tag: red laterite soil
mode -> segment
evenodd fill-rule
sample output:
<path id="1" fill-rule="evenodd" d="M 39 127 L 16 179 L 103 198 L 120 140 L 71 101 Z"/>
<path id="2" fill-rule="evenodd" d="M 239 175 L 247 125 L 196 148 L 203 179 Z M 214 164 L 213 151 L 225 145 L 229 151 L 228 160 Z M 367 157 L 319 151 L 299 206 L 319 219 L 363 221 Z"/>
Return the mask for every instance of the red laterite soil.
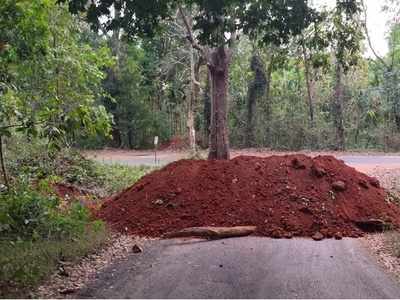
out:
<path id="1" fill-rule="evenodd" d="M 258 229 L 256 234 L 275 237 L 311 236 L 318 232 L 324 236 L 340 238 L 344 236 L 355 237 L 361 236 L 364 232 L 355 223 L 375 219 L 391 223 L 396 228 L 400 223 L 400 208 L 387 200 L 386 191 L 380 187 L 378 181 L 346 165 L 332 156 L 320 156 L 313 158 L 302 155 L 288 155 L 286 156 L 272 156 L 266 158 L 243 156 L 227 161 L 183 160 L 172 163 L 167 166 L 144 177 L 133 186 L 105 201 L 97 214 L 116 230 L 144 236 L 160 236 L 164 233 L 194 226 L 224 226 L 255 225 Z"/>

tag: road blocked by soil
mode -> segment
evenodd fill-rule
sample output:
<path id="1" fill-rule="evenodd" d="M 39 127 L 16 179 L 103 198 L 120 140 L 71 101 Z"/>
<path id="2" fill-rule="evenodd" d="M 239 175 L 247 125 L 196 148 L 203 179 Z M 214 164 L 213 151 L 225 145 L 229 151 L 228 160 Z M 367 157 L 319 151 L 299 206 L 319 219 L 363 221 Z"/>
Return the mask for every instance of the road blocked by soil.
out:
<path id="1" fill-rule="evenodd" d="M 97 214 L 115 229 L 124 232 L 145 236 L 161 236 L 166 233 L 190 227 L 209 226 L 257 226 L 256 234 L 278 238 L 290 238 L 294 236 L 317 236 L 341 238 L 345 236 L 355 237 L 362 236 L 364 228 L 358 225 L 374 220 L 378 223 L 396 227 L 400 225 L 400 208 L 389 201 L 385 190 L 380 187 L 378 180 L 361 173 L 332 156 L 318 156 L 313 158 L 303 155 L 286 155 L 282 156 L 261 157 L 241 156 L 228 161 L 182 160 L 169 165 L 144 177 L 133 186 L 105 201 Z"/>

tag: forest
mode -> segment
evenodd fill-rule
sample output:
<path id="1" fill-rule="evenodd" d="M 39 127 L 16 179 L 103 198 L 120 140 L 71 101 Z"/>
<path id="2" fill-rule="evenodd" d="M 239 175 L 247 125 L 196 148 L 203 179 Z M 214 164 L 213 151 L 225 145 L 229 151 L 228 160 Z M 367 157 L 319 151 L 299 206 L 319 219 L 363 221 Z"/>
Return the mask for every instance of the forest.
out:
<path id="1" fill-rule="evenodd" d="M 154 136 L 159 136 L 162 143 L 178 136 L 185 139 L 191 148 L 198 147 L 207 148 L 209 141 L 211 105 L 211 85 L 204 55 L 193 47 L 187 37 L 188 29 L 195 34 L 192 23 L 196 8 L 188 7 L 161 22 L 158 33 L 151 36 L 137 35 L 133 38 L 120 27 L 111 29 L 101 25 L 94 32 L 82 15 L 70 15 L 67 4 L 60 4 L 55 1 L 3 1 L 1 7 L 0 40 L 1 62 L 1 142 L 6 145 L 13 135 L 47 138 L 52 146 L 68 145 L 80 148 L 95 148 L 110 147 L 136 149 L 152 147 Z M 398 80 L 400 64 L 400 26 L 396 17 L 397 3 L 392 1 L 382 7 L 393 14 L 387 39 L 389 50 L 385 56 L 364 57 L 366 47 L 372 47 L 366 28 L 366 15 L 361 2 L 354 13 L 347 14 L 345 7 L 322 7 L 317 21 L 312 21 L 297 35 L 275 44 L 272 39 L 266 41 L 256 32 L 241 35 L 233 45 L 229 73 L 227 124 L 230 144 L 233 148 L 254 147 L 288 150 L 311 149 L 376 149 L 396 152 L 400 146 L 400 89 Z M 121 14 L 121 10 L 115 9 L 112 14 Z"/>
<path id="2" fill-rule="evenodd" d="M 202 150 L 209 152 L 209 159 L 225 160 L 230 158 L 229 149 L 263 149 L 285 151 L 314 150 L 400 152 L 400 0 L 384 0 L 380 7 L 387 17 L 384 41 L 388 50 L 383 55 L 371 37 L 368 5 L 372 0 L 281 0 L 151 0 L 141 1 L 119 0 L 0 0 L 0 297 L 36 285 L 57 267 L 61 258 L 80 258 L 104 243 L 108 234 L 104 221 L 91 217 L 91 208 L 101 206 L 101 200 L 128 187 L 154 168 L 106 165 L 90 160 L 82 155 L 86 150 L 109 149 L 142 150 L 154 148 L 154 138 L 158 137 L 160 147 L 174 140 L 181 141 L 192 155 Z M 83 199 L 72 204 L 65 190 Z"/>

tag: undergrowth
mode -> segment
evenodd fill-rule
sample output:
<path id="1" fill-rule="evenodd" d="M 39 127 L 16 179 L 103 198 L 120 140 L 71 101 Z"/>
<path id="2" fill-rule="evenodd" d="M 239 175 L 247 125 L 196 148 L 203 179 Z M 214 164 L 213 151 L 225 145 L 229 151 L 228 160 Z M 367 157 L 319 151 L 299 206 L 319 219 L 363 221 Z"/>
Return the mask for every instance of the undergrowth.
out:
<path id="1" fill-rule="evenodd" d="M 56 153 L 48 152 L 45 144 L 35 143 L 21 145 L 17 142 L 7 145 L 6 158 L 7 169 L 11 180 L 11 187 L 9 191 L 0 191 L 0 298 L 11 297 L 25 297 L 50 275 L 57 270 L 62 262 L 73 262 L 101 247 L 107 241 L 109 234 L 104 223 L 99 220 L 95 220 L 86 206 L 76 199 L 62 199 L 57 196 L 53 189 L 54 184 L 62 182 L 84 189 L 95 195 L 89 200 L 97 201 L 103 197 L 119 191 L 132 184 L 152 169 L 147 167 L 132 167 L 117 165 L 106 165 L 86 159 L 78 152 L 72 149 L 64 149 Z"/>
<path id="2" fill-rule="evenodd" d="M 60 199 L 55 196 L 46 196 L 26 186 L 22 185 L 8 192 L 0 194 L 0 297 L 25 296 L 26 291 L 34 287 L 54 271 L 62 260 L 72 261 L 95 250 L 105 242 L 108 235 L 104 222 L 92 219 L 89 211 L 78 202 L 72 203 L 67 210 L 59 209 Z"/>
<path id="3" fill-rule="evenodd" d="M 78 151 L 70 148 L 63 149 L 56 153 L 49 153 L 45 144 L 36 143 L 22 146 L 18 141 L 7 145 L 7 168 L 14 183 L 22 179 L 34 183 L 49 180 L 49 178 L 56 182 L 60 181 L 80 187 L 93 193 L 100 197 L 105 197 L 111 194 L 119 191 L 133 184 L 144 175 L 155 169 L 153 167 L 145 166 L 130 166 L 115 164 L 105 164 L 87 159 Z"/>

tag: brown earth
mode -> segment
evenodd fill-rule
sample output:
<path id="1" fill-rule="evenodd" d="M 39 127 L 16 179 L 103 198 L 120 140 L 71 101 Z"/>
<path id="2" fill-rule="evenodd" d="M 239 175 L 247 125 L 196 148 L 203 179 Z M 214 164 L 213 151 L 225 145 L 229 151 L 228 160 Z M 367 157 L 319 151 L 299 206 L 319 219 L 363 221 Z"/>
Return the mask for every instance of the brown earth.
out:
<path id="1" fill-rule="evenodd" d="M 54 190 L 58 197 L 62 198 L 63 199 L 70 199 L 86 197 L 90 194 L 89 193 L 75 186 L 63 183 L 58 183 L 53 186 Z"/>
<path id="2" fill-rule="evenodd" d="M 180 151 L 187 150 L 189 147 L 189 145 L 187 141 L 184 137 L 176 136 L 174 136 L 168 141 L 160 145 L 159 150 L 166 151 Z"/>
<path id="3" fill-rule="evenodd" d="M 400 208 L 387 200 L 387 193 L 379 184 L 378 180 L 361 173 L 331 156 L 318 156 L 314 158 L 303 155 L 287 155 L 283 156 L 258 157 L 242 156 L 226 161 L 182 160 L 169 165 L 144 177 L 133 186 L 105 201 L 97 214 L 116 230 L 144 236 L 160 236 L 168 232 L 194 226 L 229 226 L 252 225 L 257 226 L 257 234 L 275 237 L 310 236 L 341 238 L 343 236 L 357 237 L 362 235 L 364 230 L 368 230 L 364 222 L 377 219 L 390 223 L 395 227 L 400 226 Z"/>

